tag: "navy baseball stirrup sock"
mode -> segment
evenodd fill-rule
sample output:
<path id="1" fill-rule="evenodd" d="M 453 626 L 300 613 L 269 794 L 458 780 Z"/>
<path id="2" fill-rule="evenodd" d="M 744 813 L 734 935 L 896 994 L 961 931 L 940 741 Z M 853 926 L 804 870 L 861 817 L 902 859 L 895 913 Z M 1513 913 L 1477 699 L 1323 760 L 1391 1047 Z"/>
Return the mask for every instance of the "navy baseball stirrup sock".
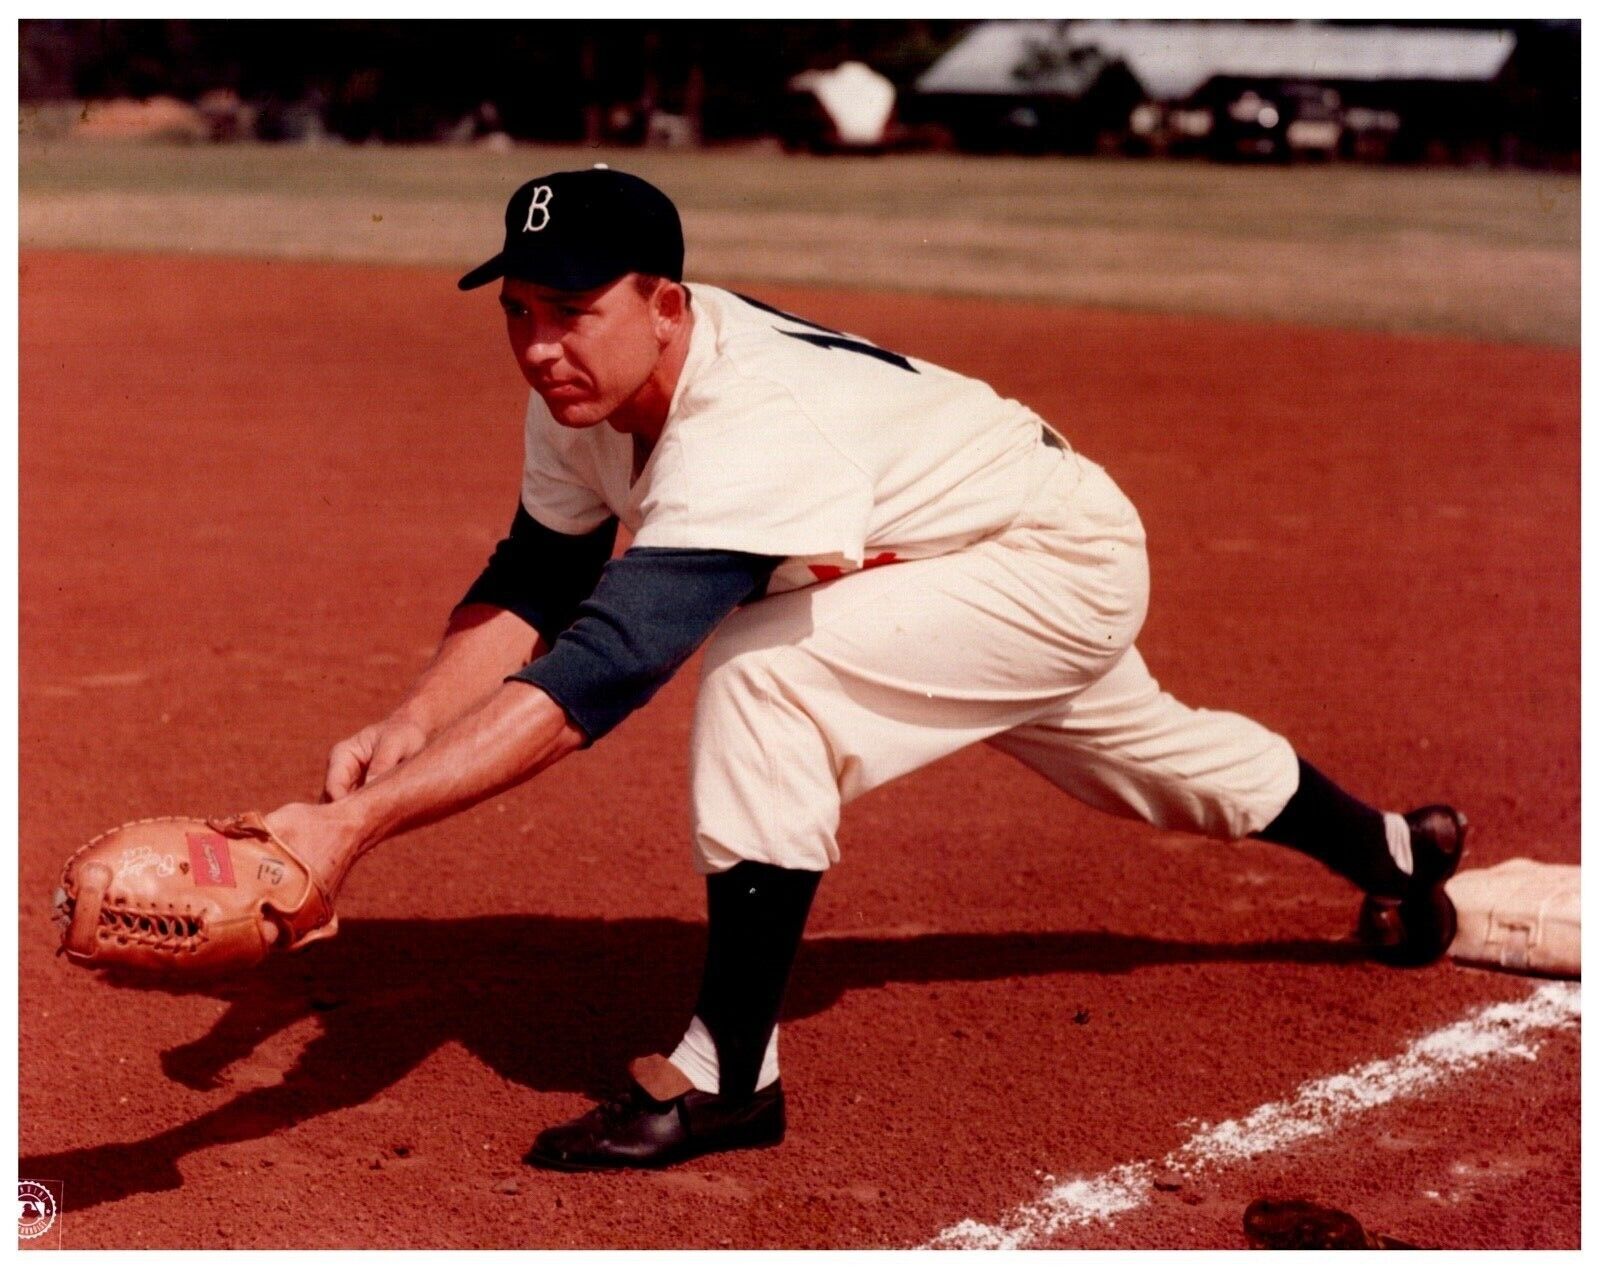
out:
<path id="1" fill-rule="evenodd" d="M 1406 878 L 1391 853 L 1383 814 L 1340 789 L 1301 757 L 1299 787 L 1274 821 L 1250 836 L 1290 847 L 1313 857 L 1369 894 L 1397 897 L 1404 892 Z"/>
<path id="2" fill-rule="evenodd" d="M 777 1020 L 784 991 L 821 873 L 746 861 L 724 872 L 707 876 L 708 942 L 704 975 L 695 1011 L 712 1036 L 717 1051 L 720 1096 L 746 1097 L 754 1092 L 763 1056 Z"/>

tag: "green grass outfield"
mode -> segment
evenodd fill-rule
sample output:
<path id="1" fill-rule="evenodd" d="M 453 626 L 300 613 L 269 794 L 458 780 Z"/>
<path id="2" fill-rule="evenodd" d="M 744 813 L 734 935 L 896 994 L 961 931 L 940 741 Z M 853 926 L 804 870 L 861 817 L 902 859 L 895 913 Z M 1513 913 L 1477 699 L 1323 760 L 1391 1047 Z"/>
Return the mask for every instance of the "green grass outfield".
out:
<path id="1" fill-rule="evenodd" d="M 1226 167 L 1194 162 L 990 158 L 938 155 L 822 159 L 786 156 L 760 147 L 683 152 L 523 147 L 504 153 L 458 148 L 202 146 L 32 141 L 24 131 L 19 151 L 21 246 L 119 251 L 165 251 L 468 267 L 497 249 L 503 200 L 518 182 L 542 171 L 606 161 L 653 179 L 677 199 L 687 223 L 690 277 L 741 282 L 774 281 L 916 292 L 970 294 L 1155 311 L 1228 315 L 1575 346 L 1579 336 L 1579 178 L 1572 175 L 1342 166 Z"/>

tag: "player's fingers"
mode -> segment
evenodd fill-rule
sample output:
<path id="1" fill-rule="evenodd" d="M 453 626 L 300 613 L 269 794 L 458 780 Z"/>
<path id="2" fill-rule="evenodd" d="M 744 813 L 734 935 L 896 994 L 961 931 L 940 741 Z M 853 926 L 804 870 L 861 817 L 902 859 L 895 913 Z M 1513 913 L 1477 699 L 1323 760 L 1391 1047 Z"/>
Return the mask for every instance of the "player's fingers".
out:
<path id="1" fill-rule="evenodd" d="M 346 796 L 361 784 L 368 765 L 363 752 L 348 740 L 336 746 L 330 753 L 325 776 L 324 800 L 332 802 Z"/>
<path id="2" fill-rule="evenodd" d="M 367 767 L 367 779 L 370 780 L 399 765 L 411 756 L 417 748 L 412 735 L 407 731 L 399 729 L 388 729 L 379 739 L 370 762 Z"/>
<path id="3" fill-rule="evenodd" d="M 333 802 L 347 796 L 360 785 L 362 777 L 362 770 L 358 763 L 350 763 L 335 767 L 330 767 L 325 779 L 323 802 Z"/>

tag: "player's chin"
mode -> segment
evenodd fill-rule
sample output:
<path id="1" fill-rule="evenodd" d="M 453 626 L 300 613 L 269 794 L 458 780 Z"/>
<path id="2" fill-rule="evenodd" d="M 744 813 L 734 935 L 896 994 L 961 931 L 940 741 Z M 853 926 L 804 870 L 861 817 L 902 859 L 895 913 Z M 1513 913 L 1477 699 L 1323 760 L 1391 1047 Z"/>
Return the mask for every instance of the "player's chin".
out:
<path id="1" fill-rule="evenodd" d="M 592 399 L 554 399 L 545 396 L 545 403 L 555 421 L 561 426 L 571 428 L 585 428 L 603 422 L 609 413 L 603 404 Z"/>

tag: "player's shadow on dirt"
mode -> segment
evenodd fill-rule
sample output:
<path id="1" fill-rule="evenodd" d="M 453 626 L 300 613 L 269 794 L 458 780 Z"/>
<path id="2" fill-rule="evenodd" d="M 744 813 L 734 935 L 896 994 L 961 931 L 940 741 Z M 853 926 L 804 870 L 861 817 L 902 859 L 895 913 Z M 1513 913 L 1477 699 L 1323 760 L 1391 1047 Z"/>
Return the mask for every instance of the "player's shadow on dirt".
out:
<path id="1" fill-rule="evenodd" d="M 704 945 L 704 925 L 668 919 L 607 920 L 518 916 L 436 921 L 349 920 L 337 939 L 202 991 L 229 1004 L 209 1033 L 162 1053 L 162 1067 L 173 1080 L 196 1089 L 227 1087 L 227 1070 L 277 1032 L 313 1015 L 321 1026 L 279 1083 L 247 1090 L 200 1116 L 142 1141 L 100 1145 L 20 1160 L 19 1175 L 62 1179 L 72 1210 L 183 1184 L 177 1162 L 192 1151 L 271 1135 L 312 1117 L 362 1105 L 402 1079 L 444 1043 L 458 1042 L 506 1079 L 543 1091 L 605 1092 L 633 1055 L 671 1049 L 691 1012 Z M 922 934 L 906 937 L 831 937 L 808 940 L 796 965 L 784 1017 L 801 1018 L 826 1010 L 845 992 L 899 982 L 981 981 L 1062 973 L 1121 974 L 1149 965 L 1206 962 L 1349 962 L 1361 955 L 1350 943 L 1304 940 L 1216 946 L 1103 932 Z"/>

